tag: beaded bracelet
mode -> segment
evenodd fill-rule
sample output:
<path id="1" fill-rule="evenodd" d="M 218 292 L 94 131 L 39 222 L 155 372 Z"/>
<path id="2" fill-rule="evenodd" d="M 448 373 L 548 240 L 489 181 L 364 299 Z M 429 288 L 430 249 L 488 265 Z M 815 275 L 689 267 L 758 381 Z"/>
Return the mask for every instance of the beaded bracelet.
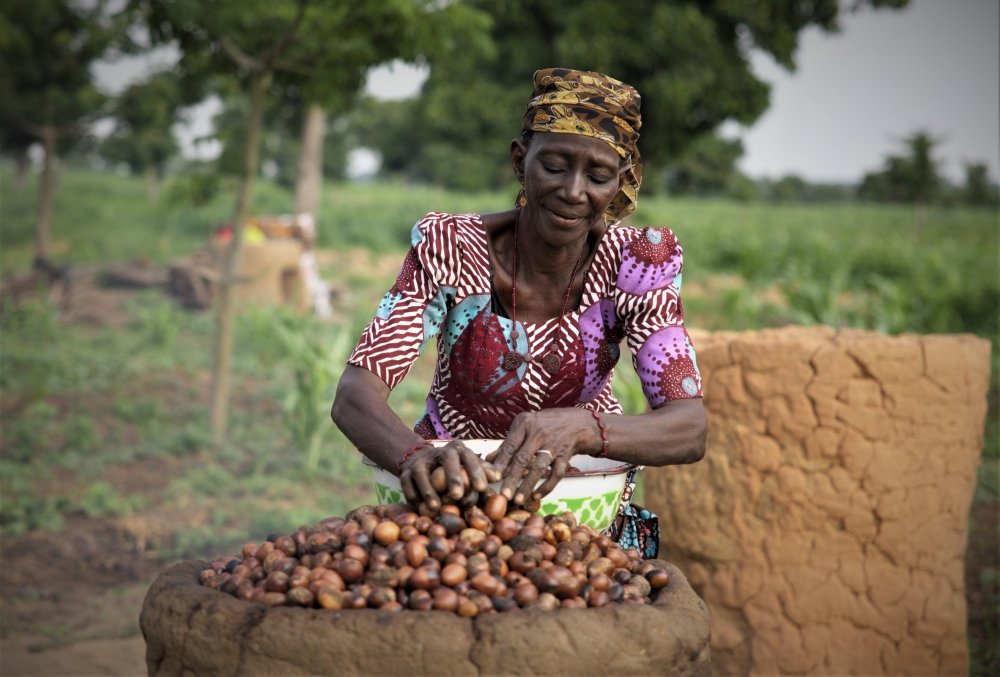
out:
<path id="1" fill-rule="evenodd" d="M 400 474 L 402 471 L 402 464 L 420 450 L 429 446 L 433 446 L 429 440 L 423 439 L 414 444 L 400 459 L 398 463 L 398 467 Z"/>
<path id="2" fill-rule="evenodd" d="M 607 457 L 609 450 L 609 443 L 607 429 L 605 424 L 601 418 L 600 413 L 596 410 L 590 410 L 592 415 L 596 421 L 602 438 L 602 447 L 598 457 Z"/>

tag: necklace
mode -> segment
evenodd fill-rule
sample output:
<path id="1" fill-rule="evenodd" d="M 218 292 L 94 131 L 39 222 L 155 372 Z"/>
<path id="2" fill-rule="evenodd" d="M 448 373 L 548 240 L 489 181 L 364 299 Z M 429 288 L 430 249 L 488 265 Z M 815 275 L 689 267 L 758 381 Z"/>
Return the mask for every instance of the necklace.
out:
<path id="1" fill-rule="evenodd" d="M 518 228 L 520 212 L 515 222 L 511 303 L 511 315 L 512 329 L 508 345 L 510 349 L 504 353 L 500 366 L 506 371 L 513 371 L 517 369 L 525 362 L 532 362 L 534 358 L 529 352 L 523 354 L 516 351 L 514 347 L 518 333 L 516 319 L 517 309 L 516 296 L 517 292 L 516 285 L 518 269 Z M 562 307 L 556 332 L 548 350 L 542 359 L 542 368 L 551 375 L 558 373 L 564 358 L 556 352 L 556 346 L 561 336 L 563 320 L 567 310 L 570 296 L 575 278 L 584 257 L 586 246 L 586 240 L 571 273 L 565 293 Z"/>

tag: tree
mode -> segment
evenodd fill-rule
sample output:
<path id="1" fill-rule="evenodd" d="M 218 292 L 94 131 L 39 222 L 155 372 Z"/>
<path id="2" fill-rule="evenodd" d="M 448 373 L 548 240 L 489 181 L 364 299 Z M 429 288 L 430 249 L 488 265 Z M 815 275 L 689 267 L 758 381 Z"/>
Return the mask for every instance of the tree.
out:
<path id="1" fill-rule="evenodd" d="M 266 96 L 272 83 L 279 87 L 295 87 L 311 94 L 305 99 L 313 101 L 356 93 L 370 67 L 400 56 L 411 57 L 425 44 L 434 42 L 453 16 L 464 19 L 471 16 L 462 6 L 430 0 L 382 0 L 378 2 L 337 2 L 333 0 L 232 0 L 210 3 L 199 0 L 134 0 L 132 8 L 143 15 L 155 43 L 175 43 L 181 51 L 180 72 L 200 79 L 212 74 L 233 76 L 244 85 L 248 101 L 244 159 L 231 243 L 228 249 L 216 317 L 213 382 L 210 413 L 214 439 L 221 442 L 226 436 L 234 309 L 232 283 L 242 249 L 245 222 L 250 209 L 255 179 L 259 170 L 260 139 Z"/>
<path id="2" fill-rule="evenodd" d="M 939 170 L 939 162 L 933 155 L 935 147 L 941 141 L 925 131 L 917 131 L 904 139 L 904 144 L 908 152 L 905 162 L 901 164 L 903 173 L 902 180 L 902 185 L 907 198 L 919 207 L 923 208 L 934 199 L 942 184 L 942 180 Z"/>
<path id="3" fill-rule="evenodd" d="M 724 139 L 712 133 L 696 138 L 678 158 L 669 163 L 666 185 L 672 194 L 683 195 L 707 195 L 720 194 L 726 190 L 737 170 L 736 163 L 743 154 L 743 145 L 739 139 Z"/>
<path id="4" fill-rule="evenodd" d="M 93 63 L 105 55 L 122 31 L 116 17 L 109 13 L 105 1 L 75 2 L 68 0 L 8 0 L 0 6 L 0 120 L 5 140 L 15 140 L 15 147 L 25 149 L 26 133 L 41 143 L 43 160 L 36 218 L 36 261 L 45 263 L 49 260 L 54 195 L 56 190 L 55 169 L 59 145 L 82 135 L 88 123 L 100 115 L 106 98 L 94 85 L 90 69 Z"/>
<path id="5" fill-rule="evenodd" d="M 149 198 L 154 200 L 158 193 L 159 178 L 167 161 L 177 153 L 178 145 L 171 131 L 183 103 L 178 79 L 173 72 L 165 71 L 152 75 L 144 81 L 130 85 L 113 102 L 111 114 L 117 126 L 101 145 L 101 155 L 113 161 L 125 163 L 133 172 L 145 174 Z"/>
<path id="6" fill-rule="evenodd" d="M 595 0 L 578 0 L 569 11 L 561 0 L 469 0 L 492 16 L 495 51 L 479 55 L 458 47 L 459 59 L 453 53 L 431 58 L 432 71 L 423 88 L 415 116 L 405 121 L 413 149 L 405 169 L 411 175 L 461 188 L 501 185 L 511 179 L 505 155 L 510 141 L 518 133 L 520 116 L 530 92 L 531 73 L 541 67 L 564 66 L 605 72 L 636 86 L 642 95 L 643 118 L 648 121 L 641 131 L 640 148 L 646 160 L 646 177 L 657 178 L 670 158 L 678 157 L 690 143 L 730 120 L 749 125 L 762 114 L 769 104 L 769 86 L 756 77 L 748 59 L 751 49 L 763 50 L 788 70 L 794 69 L 798 35 L 807 27 L 838 31 L 839 0 L 734 2 L 730 0 L 634 0 L 626 4 Z M 385 158 L 400 132 L 387 130 L 372 141 Z M 875 1 L 863 4 L 877 7 L 905 5 L 905 0 Z"/>
<path id="7" fill-rule="evenodd" d="M 914 229 L 919 234 L 926 219 L 927 205 L 936 199 L 944 182 L 939 171 L 940 162 L 934 155 L 935 148 L 941 141 L 924 130 L 918 130 L 903 139 L 904 155 L 890 155 L 886 158 L 883 171 L 867 173 L 864 177 L 858 192 L 861 197 L 878 201 L 902 202 L 914 204 Z"/>
<path id="8" fill-rule="evenodd" d="M 794 174 L 786 174 L 780 178 L 771 185 L 771 200 L 781 203 L 785 203 L 805 200 L 809 187 L 804 178 Z"/>
<path id="9" fill-rule="evenodd" d="M 18 188 L 23 188 L 26 184 L 30 164 L 29 149 L 37 141 L 36 137 L 24 130 L 22 126 L 15 120 L 11 119 L 0 120 L 0 152 L 13 158 L 15 165 L 15 181 Z M 0 116 L 6 114 L 2 106 L 0 106 Z"/>
<path id="10" fill-rule="evenodd" d="M 990 181 L 987 166 L 983 163 L 967 163 L 965 167 L 965 183 L 962 193 L 962 200 L 967 204 L 973 206 L 990 206 L 994 207 L 1000 204 L 1000 191 L 994 183 Z"/>

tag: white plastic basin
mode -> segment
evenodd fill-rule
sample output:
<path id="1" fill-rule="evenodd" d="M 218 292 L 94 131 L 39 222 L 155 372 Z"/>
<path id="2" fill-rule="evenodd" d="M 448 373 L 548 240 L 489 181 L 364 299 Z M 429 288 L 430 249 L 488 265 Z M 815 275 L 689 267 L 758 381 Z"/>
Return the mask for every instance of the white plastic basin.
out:
<path id="1" fill-rule="evenodd" d="M 572 468 L 548 495 L 542 498 L 539 513 L 544 515 L 571 511 L 579 522 L 600 531 L 610 526 L 616 516 L 631 465 L 609 459 L 597 458 L 586 455 L 576 455 L 571 460 Z M 406 503 L 398 478 L 390 472 L 379 467 L 367 457 L 362 462 L 372 467 L 374 486 L 377 499 L 380 504 Z M 503 441 L 492 439 L 461 440 L 471 450 L 484 457 L 496 449 Z M 433 440 L 434 445 L 444 445 L 450 440 Z M 493 483 L 492 487 L 498 489 L 500 483 Z"/>

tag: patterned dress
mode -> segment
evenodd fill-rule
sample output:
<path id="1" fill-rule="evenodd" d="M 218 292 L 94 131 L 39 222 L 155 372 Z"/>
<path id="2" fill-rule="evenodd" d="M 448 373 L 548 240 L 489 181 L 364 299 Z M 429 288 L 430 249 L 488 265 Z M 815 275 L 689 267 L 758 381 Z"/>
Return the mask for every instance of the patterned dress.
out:
<path id="1" fill-rule="evenodd" d="M 580 307 L 569 310 L 560 325 L 559 317 L 536 323 L 518 321 L 517 332 L 493 301 L 492 273 L 488 251 L 488 236 L 479 215 L 430 213 L 413 226 L 411 246 L 393 288 L 385 295 L 348 362 L 373 372 L 392 389 L 403 379 L 429 341 L 437 341 L 437 369 L 426 402 L 426 412 L 413 428 L 425 438 L 504 438 L 517 413 L 557 407 L 577 407 L 611 413 L 623 413 L 612 391 L 612 376 L 624 340 L 650 406 L 655 408 L 672 399 L 701 397 L 701 381 L 692 344 L 683 324 L 681 297 L 682 249 L 672 231 L 666 228 L 634 228 L 612 224 L 605 233 L 585 277 Z M 558 372 L 551 375 L 537 358 L 510 372 L 501 367 L 502 356 L 509 350 L 541 357 L 553 349 L 564 358 Z"/>

